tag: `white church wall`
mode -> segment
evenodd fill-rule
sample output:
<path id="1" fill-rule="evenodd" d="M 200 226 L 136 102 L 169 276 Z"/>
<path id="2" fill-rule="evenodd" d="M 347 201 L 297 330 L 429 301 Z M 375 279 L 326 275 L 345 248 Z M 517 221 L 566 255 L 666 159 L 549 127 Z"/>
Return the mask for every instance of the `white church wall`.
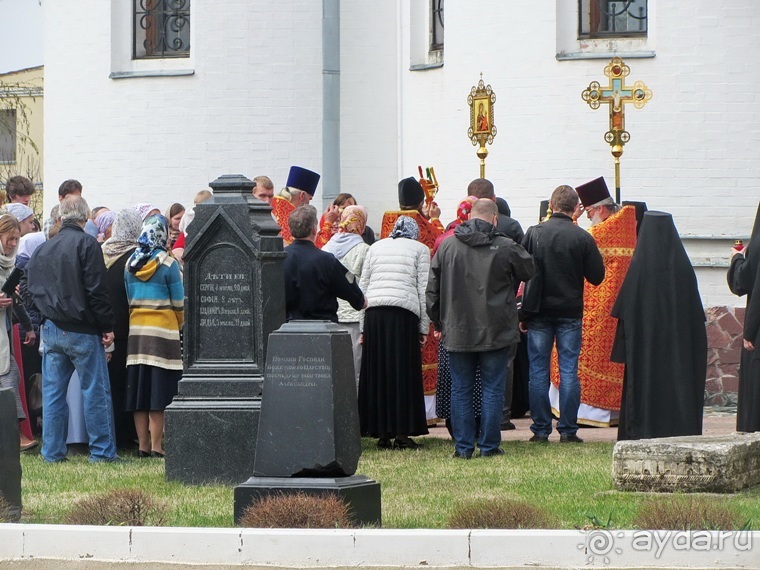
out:
<path id="1" fill-rule="evenodd" d="M 162 210 L 175 200 L 191 206 L 193 195 L 221 174 L 269 175 L 277 187 L 284 185 L 290 164 L 321 170 L 322 61 L 321 56 L 321 3 L 308 0 L 299 2 L 220 0 L 214 2 L 194 1 L 191 7 L 191 58 L 131 62 L 131 3 L 123 0 L 50 0 L 45 3 L 46 71 L 46 178 L 49 190 L 45 202 L 47 211 L 55 204 L 57 185 L 66 178 L 78 178 L 83 184 L 85 197 L 90 204 L 119 208 L 143 201 L 155 202 Z M 110 73 L 179 73 L 192 71 L 193 75 L 110 79 Z"/>
<path id="2" fill-rule="evenodd" d="M 558 20 L 570 2 L 553 2 L 482 0 L 475 10 L 470 3 L 447 2 L 444 67 L 402 73 L 401 172 L 411 176 L 419 165 L 435 165 L 441 187 L 439 198 L 444 221 L 452 219 L 456 203 L 465 195 L 467 183 L 479 174 L 476 150 L 466 136 L 469 114 L 466 96 L 483 71 L 483 80 L 492 85 L 496 94 L 495 123 L 499 131 L 488 153 L 486 175 L 510 204 L 514 215 L 526 227 L 536 221 L 539 203 L 560 183 L 576 185 L 603 174 L 612 190 L 614 183 L 613 159 L 603 137 L 608 125 L 608 109 L 591 110 L 580 98 L 581 91 L 593 80 L 606 84 L 602 69 L 609 59 L 582 59 L 559 61 L 556 57 Z M 629 84 L 641 78 L 655 95 L 643 109 L 626 108 L 626 128 L 632 135 L 622 158 L 622 198 L 647 201 L 649 208 L 671 212 L 681 235 L 720 239 L 720 255 L 714 256 L 715 240 L 687 240 L 685 244 L 696 265 L 711 257 L 705 268 L 697 266 L 703 298 L 707 305 L 742 304 L 726 289 L 724 275 L 715 265 L 726 264 L 732 239 L 749 235 L 759 197 L 760 167 L 755 157 L 760 137 L 760 114 L 755 110 L 757 74 L 748 55 L 760 48 L 760 14 L 749 0 L 723 5 L 718 12 L 709 0 L 694 1 L 687 7 L 657 0 L 650 0 L 651 35 L 657 38 L 642 48 L 642 54 L 655 46 L 656 58 L 626 58 L 631 70 Z M 409 62 L 409 34 L 402 38 L 403 60 Z M 408 26 L 409 11 L 401 12 Z"/>

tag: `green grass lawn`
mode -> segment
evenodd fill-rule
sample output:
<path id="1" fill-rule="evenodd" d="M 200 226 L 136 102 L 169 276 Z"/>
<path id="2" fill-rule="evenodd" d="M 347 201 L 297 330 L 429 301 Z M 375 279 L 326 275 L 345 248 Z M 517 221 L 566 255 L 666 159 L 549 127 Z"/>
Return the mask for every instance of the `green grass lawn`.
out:
<path id="1" fill-rule="evenodd" d="M 505 456 L 465 461 L 451 458 L 453 442 L 437 438 L 417 438 L 425 447 L 412 451 L 380 451 L 375 448 L 375 440 L 363 439 L 363 454 L 356 472 L 382 483 L 382 524 L 386 528 L 445 528 L 448 517 L 459 505 L 471 499 L 521 498 L 550 511 L 559 520 L 559 527 L 569 529 L 588 525 L 591 517 L 606 522 L 610 517 L 614 528 L 632 528 L 637 509 L 651 495 L 615 492 L 611 480 L 611 460 L 613 443 L 587 443 L 582 445 L 532 444 L 525 442 L 504 442 Z M 164 480 L 163 461 L 152 459 L 139 460 L 133 455 L 123 455 L 128 460 L 117 464 L 90 464 L 86 455 L 72 455 L 67 463 L 45 464 L 38 454 L 22 454 L 24 511 L 22 523 L 60 523 L 71 504 L 81 497 L 111 489 L 136 488 L 148 491 L 169 504 L 168 526 L 233 527 L 233 486 L 189 486 Z M 753 520 L 752 528 L 760 527 L 760 487 L 747 492 L 723 497 L 725 502 L 735 507 L 744 520 Z"/>

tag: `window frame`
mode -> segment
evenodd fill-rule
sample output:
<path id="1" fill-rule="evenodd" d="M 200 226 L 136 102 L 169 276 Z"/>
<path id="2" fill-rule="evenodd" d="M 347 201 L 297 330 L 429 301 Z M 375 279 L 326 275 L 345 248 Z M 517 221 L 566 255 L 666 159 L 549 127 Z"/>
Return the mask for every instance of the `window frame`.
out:
<path id="1" fill-rule="evenodd" d="M 444 0 L 430 0 L 430 35 L 429 50 L 431 53 L 443 51 L 445 38 L 444 35 L 445 24 L 444 13 Z M 436 41 L 440 34 L 440 42 Z"/>
<path id="2" fill-rule="evenodd" d="M 11 151 L 10 156 L 5 156 L 3 147 L 0 147 L 0 164 L 8 165 L 17 163 L 18 155 L 18 123 L 17 125 L 18 118 L 17 109 L 13 108 L 0 109 L 0 113 L 7 114 L 9 121 L 0 121 L 0 140 L 5 140 L 7 131 L 7 137 Z"/>
<path id="3" fill-rule="evenodd" d="M 133 0 L 131 9 L 132 17 L 132 60 L 140 60 L 190 58 L 191 42 L 191 0 Z M 180 46 L 176 50 L 170 48 L 171 40 L 166 37 L 165 30 L 170 24 L 166 21 L 174 19 L 175 23 L 179 19 L 182 23 L 177 27 L 178 38 L 180 33 L 184 33 L 187 37 L 186 41 L 180 40 Z M 150 35 L 153 35 L 152 43 L 155 49 L 150 50 L 146 44 Z M 143 26 L 137 22 L 144 21 L 157 23 Z"/>
<path id="4" fill-rule="evenodd" d="M 641 17 L 630 14 L 629 9 L 635 0 L 578 0 L 578 39 L 597 39 L 634 38 L 647 38 L 649 34 L 649 0 L 643 0 L 645 4 L 645 15 Z M 620 14 L 629 13 L 628 17 L 645 22 L 645 29 L 642 31 L 592 31 L 593 12 L 596 11 L 596 17 L 600 19 L 610 16 L 602 8 L 599 2 L 604 2 L 608 5 L 614 3 L 621 3 L 626 5 Z M 584 31 L 584 15 L 588 12 L 589 22 L 588 31 Z"/>

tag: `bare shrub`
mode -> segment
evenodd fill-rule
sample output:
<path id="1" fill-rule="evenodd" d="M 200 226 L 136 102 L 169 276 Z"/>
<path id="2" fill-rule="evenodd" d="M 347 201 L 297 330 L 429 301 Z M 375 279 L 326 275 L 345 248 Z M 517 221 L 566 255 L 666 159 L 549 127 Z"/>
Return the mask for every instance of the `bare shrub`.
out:
<path id="1" fill-rule="evenodd" d="M 141 526 L 160 526 L 164 524 L 167 508 L 166 504 L 153 498 L 150 494 L 138 489 L 118 489 L 84 498 L 75 503 L 64 519 L 67 524 L 84 525 Z"/>
<path id="2" fill-rule="evenodd" d="M 641 504 L 634 520 L 634 525 L 641 529 L 656 530 L 732 530 L 741 529 L 746 526 L 734 508 L 719 499 L 697 495 L 681 496 L 670 496 L 654 497 Z"/>
<path id="3" fill-rule="evenodd" d="M 459 506 L 449 518 L 447 527 L 454 529 L 486 528 L 491 529 L 541 529 L 556 528 L 557 522 L 550 513 L 523 500 L 515 499 L 503 499 L 497 500 L 481 499 L 468 502 Z"/>
<path id="4" fill-rule="evenodd" d="M 280 494 L 268 496 L 250 505 L 243 513 L 239 522 L 240 526 L 260 528 L 352 528 L 356 527 L 349 514 L 349 507 L 338 495 L 330 494 L 319 496 L 300 492 L 295 494 Z"/>

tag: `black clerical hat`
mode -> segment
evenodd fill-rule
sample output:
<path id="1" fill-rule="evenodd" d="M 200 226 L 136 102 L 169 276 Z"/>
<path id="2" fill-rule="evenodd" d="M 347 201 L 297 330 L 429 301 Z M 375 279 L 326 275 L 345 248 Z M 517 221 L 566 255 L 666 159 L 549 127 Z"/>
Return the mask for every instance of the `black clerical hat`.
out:
<path id="1" fill-rule="evenodd" d="M 424 200 L 425 194 L 419 181 L 413 177 L 409 177 L 400 181 L 398 185 L 398 194 L 400 206 L 416 206 Z"/>
<path id="2" fill-rule="evenodd" d="M 290 169 L 286 185 L 287 187 L 297 189 L 305 192 L 313 196 L 315 192 L 321 176 L 315 172 L 309 170 L 298 166 L 292 166 Z"/>
<path id="3" fill-rule="evenodd" d="M 603 177 L 600 177 L 591 181 L 576 187 L 576 191 L 582 204 L 586 208 L 590 207 L 606 199 L 611 198 L 609 191 Z"/>

